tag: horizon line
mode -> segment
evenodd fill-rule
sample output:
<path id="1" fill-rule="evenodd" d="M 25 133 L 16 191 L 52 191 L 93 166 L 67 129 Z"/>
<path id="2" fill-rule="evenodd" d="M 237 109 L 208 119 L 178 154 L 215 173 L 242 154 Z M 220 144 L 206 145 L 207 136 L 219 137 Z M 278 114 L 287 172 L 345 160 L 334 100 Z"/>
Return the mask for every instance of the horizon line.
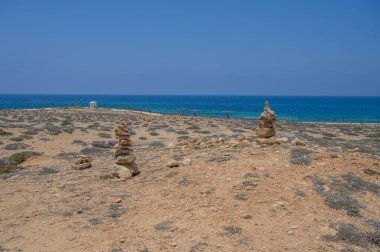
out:
<path id="1" fill-rule="evenodd" d="M 79 96 L 83 95 L 86 96 L 92 96 L 90 95 L 97 96 L 198 96 L 200 97 L 204 96 L 227 97 L 359 97 L 366 98 L 364 97 L 373 98 L 380 98 L 380 95 L 288 95 L 274 94 L 268 95 L 262 94 L 258 95 L 248 94 L 231 94 L 233 95 L 225 94 L 211 94 L 213 95 L 207 94 L 103 94 L 69 93 L 33 93 L 29 94 L 23 93 L 0 93 L 0 95 L 68 95 Z"/>

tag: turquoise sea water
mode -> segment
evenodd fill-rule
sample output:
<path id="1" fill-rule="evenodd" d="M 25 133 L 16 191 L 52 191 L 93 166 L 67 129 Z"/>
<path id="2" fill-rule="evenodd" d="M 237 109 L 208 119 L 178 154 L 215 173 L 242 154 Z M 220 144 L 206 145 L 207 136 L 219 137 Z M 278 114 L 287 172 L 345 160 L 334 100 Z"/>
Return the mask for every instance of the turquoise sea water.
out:
<path id="1" fill-rule="evenodd" d="M 195 113 L 199 116 L 226 117 L 226 111 L 230 111 L 231 117 L 235 118 L 252 119 L 256 119 L 263 109 L 265 100 L 268 99 L 271 107 L 276 113 L 280 120 L 311 122 L 347 122 L 380 123 L 380 97 L 308 97 L 286 96 L 159 96 L 137 95 L 0 95 L 0 109 L 7 109 L 43 108 L 56 107 L 83 106 L 88 106 L 90 101 L 97 101 L 98 107 L 107 108 L 116 108 L 135 109 L 161 113 L 193 115 Z"/>

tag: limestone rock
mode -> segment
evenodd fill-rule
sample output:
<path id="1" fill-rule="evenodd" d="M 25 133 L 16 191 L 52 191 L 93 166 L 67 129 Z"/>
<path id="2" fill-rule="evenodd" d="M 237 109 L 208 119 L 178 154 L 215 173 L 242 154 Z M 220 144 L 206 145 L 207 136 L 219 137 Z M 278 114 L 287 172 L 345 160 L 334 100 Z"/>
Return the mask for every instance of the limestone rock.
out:
<path id="1" fill-rule="evenodd" d="M 167 162 L 166 165 L 166 166 L 170 168 L 179 167 L 179 162 L 175 160 L 171 160 Z"/>
<path id="2" fill-rule="evenodd" d="M 88 156 L 82 155 L 80 155 L 78 159 L 72 167 L 73 169 L 77 170 L 81 170 L 86 169 L 91 167 L 91 164 L 92 158 Z"/>
<path id="3" fill-rule="evenodd" d="M 119 164 L 130 164 L 134 162 L 136 158 L 135 156 L 131 155 L 125 155 L 121 156 L 118 156 L 116 162 L 114 163 Z"/>
<path id="4" fill-rule="evenodd" d="M 295 139 L 290 142 L 294 145 L 301 146 L 306 146 L 306 143 L 303 141 L 297 138 L 295 138 Z"/>
<path id="5" fill-rule="evenodd" d="M 116 165 L 115 163 L 115 169 L 114 173 L 116 176 L 117 177 L 122 180 L 126 180 L 132 178 L 132 172 L 129 168 L 125 168 L 127 167 L 120 165 Z"/>
<path id="6" fill-rule="evenodd" d="M 279 144 L 282 142 L 277 139 L 273 137 L 271 138 L 257 138 L 256 141 L 259 145 L 263 145 L 270 146 L 275 144 Z"/>
<path id="7" fill-rule="evenodd" d="M 186 166 L 191 165 L 192 161 L 191 159 L 187 158 L 183 160 L 182 164 Z"/>

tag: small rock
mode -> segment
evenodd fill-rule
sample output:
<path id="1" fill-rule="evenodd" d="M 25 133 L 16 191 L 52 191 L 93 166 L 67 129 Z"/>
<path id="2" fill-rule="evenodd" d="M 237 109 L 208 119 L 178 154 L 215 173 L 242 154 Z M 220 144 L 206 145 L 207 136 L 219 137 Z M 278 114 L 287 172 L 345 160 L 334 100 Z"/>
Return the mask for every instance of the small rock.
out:
<path id="1" fill-rule="evenodd" d="M 288 235 L 293 235 L 295 233 L 292 231 L 288 231 Z"/>
<path id="2" fill-rule="evenodd" d="M 281 138 L 277 138 L 277 141 L 281 143 L 284 143 L 288 142 L 288 138 L 287 137 L 283 137 Z"/>
<path id="3" fill-rule="evenodd" d="M 120 198 L 118 199 L 117 200 L 116 198 L 115 203 L 121 203 L 122 201 L 122 199 Z"/>
<path id="4" fill-rule="evenodd" d="M 305 142 L 300 140 L 301 139 L 296 138 L 290 142 L 294 145 L 301 146 L 306 146 L 306 143 Z"/>
<path id="5" fill-rule="evenodd" d="M 183 160 L 182 164 L 186 166 L 191 165 L 192 161 L 191 159 L 187 158 Z"/>
<path id="6" fill-rule="evenodd" d="M 170 168 L 179 167 L 179 162 L 175 160 L 171 160 L 167 162 L 166 165 L 166 166 Z"/>
<path id="7" fill-rule="evenodd" d="M 173 247 L 176 247 L 178 245 L 174 242 L 172 242 L 169 244 Z"/>

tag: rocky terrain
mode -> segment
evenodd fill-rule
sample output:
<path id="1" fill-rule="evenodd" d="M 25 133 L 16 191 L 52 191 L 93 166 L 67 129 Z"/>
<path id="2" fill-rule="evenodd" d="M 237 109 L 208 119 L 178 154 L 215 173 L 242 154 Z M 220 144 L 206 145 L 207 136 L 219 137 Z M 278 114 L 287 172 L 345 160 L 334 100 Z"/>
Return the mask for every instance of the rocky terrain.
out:
<path id="1" fill-rule="evenodd" d="M 152 115 L 119 110 L 79 109 L 16 110 L 0 110 L 0 251 L 237 251 L 380 251 L 380 124 L 336 124 L 275 122 L 276 136 L 282 143 L 268 146 L 258 145 L 255 135 L 257 122 L 229 119 L 216 119 L 199 117 Z M 140 172 L 127 179 L 120 179 L 115 173 L 115 145 L 124 139 L 115 137 L 114 130 L 123 118 L 129 131 L 134 160 Z"/>

